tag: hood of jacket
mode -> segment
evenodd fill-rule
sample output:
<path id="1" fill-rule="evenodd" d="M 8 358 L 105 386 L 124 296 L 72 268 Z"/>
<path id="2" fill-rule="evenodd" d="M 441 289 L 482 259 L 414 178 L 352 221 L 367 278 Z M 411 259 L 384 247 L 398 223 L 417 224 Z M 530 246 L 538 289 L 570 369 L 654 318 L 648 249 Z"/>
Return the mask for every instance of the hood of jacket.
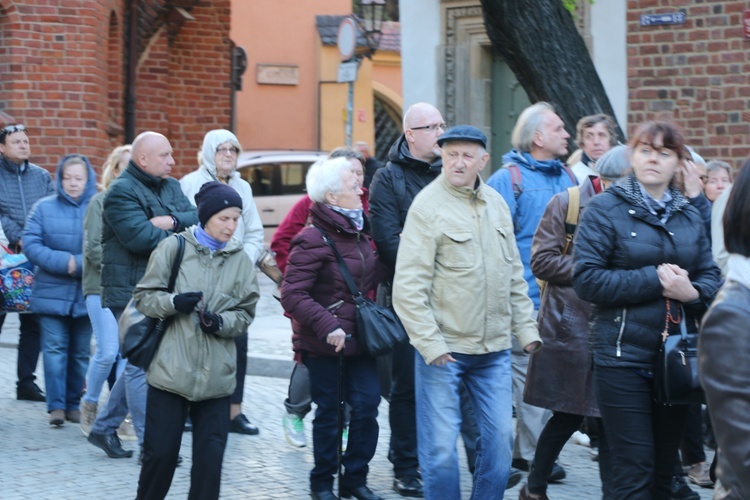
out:
<path id="1" fill-rule="evenodd" d="M 153 191 L 159 191 L 167 180 L 153 175 L 145 171 L 132 160 L 131 159 L 120 177 L 127 173 L 133 177 L 149 189 Z"/>
<path id="2" fill-rule="evenodd" d="M 408 147 L 408 142 L 406 141 L 405 134 L 402 133 L 398 140 L 394 142 L 389 151 L 388 156 L 389 161 L 406 167 L 417 168 L 424 168 L 439 173 L 442 168 L 442 158 L 438 157 L 432 164 L 427 162 L 413 157 Z"/>
<path id="3" fill-rule="evenodd" d="M 561 174 L 563 167 L 563 163 L 558 159 L 543 161 L 536 160 L 527 152 L 522 152 L 515 149 L 512 149 L 502 157 L 503 164 L 515 164 L 531 170 L 539 171 L 547 175 L 558 176 Z"/>
<path id="4" fill-rule="evenodd" d="M 58 163 L 56 171 L 55 182 L 57 196 L 62 200 L 77 206 L 87 203 L 97 192 L 96 183 L 96 173 L 92 167 L 87 157 L 80 155 L 65 155 Z M 62 186 L 62 167 L 65 162 L 73 157 L 77 157 L 85 163 L 88 175 L 86 185 L 79 199 L 75 200 L 66 193 Z"/>
<path id="5" fill-rule="evenodd" d="M 208 171 L 212 178 L 217 180 L 215 159 L 217 147 L 226 142 L 230 142 L 241 151 L 241 147 L 236 135 L 227 130 L 222 129 L 210 130 L 205 136 L 202 148 L 202 158 L 201 167 Z M 231 172 L 234 174 L 235 170 Z"/>

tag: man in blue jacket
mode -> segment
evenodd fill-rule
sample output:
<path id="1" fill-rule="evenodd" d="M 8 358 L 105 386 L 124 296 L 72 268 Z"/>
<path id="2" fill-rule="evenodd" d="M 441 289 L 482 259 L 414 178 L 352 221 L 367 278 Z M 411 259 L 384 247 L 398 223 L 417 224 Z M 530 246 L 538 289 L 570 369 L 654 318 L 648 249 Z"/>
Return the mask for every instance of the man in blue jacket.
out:
<path id="1" fill-rule="evenodd" d="M 512 133 L 511 140 L 514 149 L 503 156 L 503 167 L 490 177 L 486 183 L 502 195 L 509 207 L 514 226 L 516 241 L 524 268 L 524 275 L 529 287 L 529 295 L 533 302 L 535 313 L 539 310 L 540 291 L 530 265 L 532 239 L 547 204 L 555 194 L 577 184 L 574 174 L 558 159 L 567 155 L 569 134 L 565 129 L 564 123 L 550 103 L 539 102 L 527 108 L 520 115 Z M 513 467 L 528 471 L 535 451 L 538 438 L 551 413 L 547 410 L 529 405 L 522 402 L 529 357 L 514 341 L 512 353 L 513 387 L 517 424 L 513 455 Z M 549 480 L 558 481 L 565 477 L 565 470 L 556 463 Z"/>
<path id="2" fill-rule="evenodd" d="M 8 240 L 10 249 L 16 252 L 21 252 L 21 236 L 29 212 L 37 200 L 54 193 L 54 185 L 48 171 L 29 162 L 30 153 L 29 140 L 24 125 L 16 124 L 0 128 L 0 222 Z M 37 314 L 20 314 L 20 332 L 18 348 L 17 373 L 17 400 L 45 402 L 45 395 L 36 384 L 34 372 L 37 364 L 40 351 L 40 332 Z M 6 317 L 3 313 L 0 317 L 0 329 Z"/>

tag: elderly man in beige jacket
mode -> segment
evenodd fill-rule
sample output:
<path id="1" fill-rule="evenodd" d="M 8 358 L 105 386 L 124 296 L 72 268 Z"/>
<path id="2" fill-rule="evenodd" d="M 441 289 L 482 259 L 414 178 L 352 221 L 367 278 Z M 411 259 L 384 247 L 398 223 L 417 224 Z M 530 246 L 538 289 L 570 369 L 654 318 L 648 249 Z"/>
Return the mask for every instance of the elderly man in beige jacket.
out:
<path id="1" fill-rule="evenodd" d="M 541 344 L 515 239 L 509 210 L 502 198 L 481 180 L 478 173 L 487 165 L 486 136 L 475 127 L 463 125 L 450 128 L 437 140 L 442 149 L 443 166 L 441 175 L 418 194 L 409 210 L 399 246 L 394 283 L 394 306 L 416 350 L 415 368 L 418 450 L 426 498 L 460 499 L 460 487 L 456 442 L 460 425 L 459 382 L 465 383 L 475 410 L 480 431 L 472 498 L 493 498 L 505 489 L 511 466 L 512 442 L 511 333 L 528 353 L 539 349 Z"/>

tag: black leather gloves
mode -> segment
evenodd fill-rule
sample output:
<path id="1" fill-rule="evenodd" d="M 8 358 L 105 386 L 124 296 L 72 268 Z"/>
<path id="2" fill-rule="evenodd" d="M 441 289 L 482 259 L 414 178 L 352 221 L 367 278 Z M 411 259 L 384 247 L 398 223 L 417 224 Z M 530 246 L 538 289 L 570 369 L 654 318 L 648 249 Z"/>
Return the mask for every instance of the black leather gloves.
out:
<path id="1" fill-rule="evenodd" d="M 202 298 L 202 292 L 187 292 L 185 293 L 178 294 L 173 297 L 173 305 L 178 312 L 184 314 L 191 314 Z"/>
<path id="2" fill-rule="evenodd" d="M 200 316 L 200 327 L 203 332 L 209 334 L 213 334 L 217 332 L 221 329 L 222 323 L 222 319 L 220 315 L 215 313 L 203 311 Z"/>

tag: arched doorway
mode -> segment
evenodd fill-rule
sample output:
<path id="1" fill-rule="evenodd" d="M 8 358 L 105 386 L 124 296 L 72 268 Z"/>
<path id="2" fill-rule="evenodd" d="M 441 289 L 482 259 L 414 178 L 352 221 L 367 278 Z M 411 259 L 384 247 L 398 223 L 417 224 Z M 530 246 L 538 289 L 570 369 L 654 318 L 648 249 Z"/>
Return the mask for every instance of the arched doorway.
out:
<path id="1" fill-rule="evenodd" d="M 402 132 L 402 128 L 401 111 L 394 106 L 388 99 L 376 92 L 374 94 L 374 112 L 375 156 L 380 162 L 385 163 L 387 159 L 388 152 L 394 142 L 398 139 Z"/>

